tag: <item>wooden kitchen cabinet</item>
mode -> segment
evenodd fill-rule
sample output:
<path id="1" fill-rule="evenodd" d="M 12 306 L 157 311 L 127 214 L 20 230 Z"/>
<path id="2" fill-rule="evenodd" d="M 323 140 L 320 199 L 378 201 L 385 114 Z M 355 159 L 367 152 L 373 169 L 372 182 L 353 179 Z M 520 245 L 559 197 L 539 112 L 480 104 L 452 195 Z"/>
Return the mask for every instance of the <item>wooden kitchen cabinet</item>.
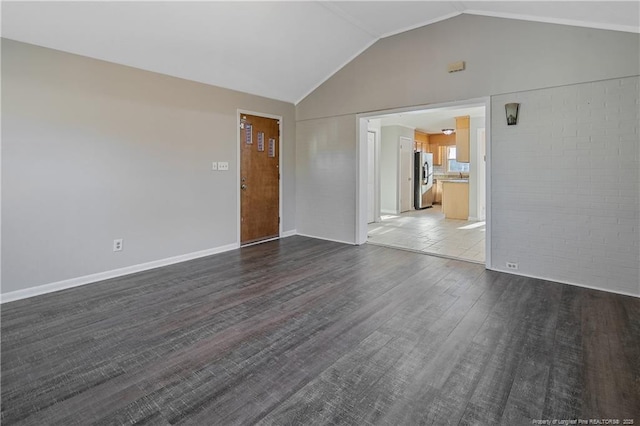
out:
<path id="1" fill-rule="evenodd" d="M 428 138 L 429 146 L 429 152 L 433 153 L 433 164 L 438 166 L 442 166 L 446 161 L 446 152 L 447 146 L 454 145 L 456 143 L 454 134 L 450 135 L 446 135 L 439 133 L 441 134 L 429 134 L 429 140 Z"/>
<path id="2" fill-rule="evenodd" d="M 469 163 L 470 159 L 470 116 L 463 116 L 461 117 L 455 117 L 456 123 L 456 161 L 463 163 Z"/>
<path id="3" fill-rule="evenodd" d="M 456 181 L 443 181 L 442 204 L 442 211 L 447 219 L 457 219 L 468 220 L 469 214 L 469 184 L 467 183 Z"/>
<path id="4" fill-rule="evenodd" d="M 436 204 L 441 204 L 442 200 L 442 180 L 435 180 L 433 187 L 434 198 L 433 201 Z"/>
<path id="5" fill-rule="evenodd" d="M 436 145 L 430 145 L 430 152 L 432 152 L 433 156 L 433 164 L 436 165 L 441 166 L 443 163 L 443 150 L 447 148 L 442 146 Z"/>
<path id="6" fill-rule="evenodd" d="M 429 135 L 425 133 L 418 131 L 414 131 L 414 150 L 417 152 L 429 152 Z"/>

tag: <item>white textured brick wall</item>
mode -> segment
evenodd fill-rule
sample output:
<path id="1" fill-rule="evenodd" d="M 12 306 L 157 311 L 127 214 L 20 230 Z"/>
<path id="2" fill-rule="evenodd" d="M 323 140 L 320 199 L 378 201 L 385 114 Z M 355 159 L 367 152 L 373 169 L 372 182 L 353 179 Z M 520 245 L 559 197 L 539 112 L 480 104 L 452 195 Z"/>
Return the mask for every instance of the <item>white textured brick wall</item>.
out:
<path id="1" fill-rule="evenodd" d="M 492 219 L 492 268 L 506 271 L 506 262 L 518 262 L 520 274 L 640 296 L 640 79 L 636 77 L 625 78 L 502 95 L 492 97 L 491 174 Z M 517 126 L 506 126 L 504 105 L 510 102 L 521 103 Z"/>

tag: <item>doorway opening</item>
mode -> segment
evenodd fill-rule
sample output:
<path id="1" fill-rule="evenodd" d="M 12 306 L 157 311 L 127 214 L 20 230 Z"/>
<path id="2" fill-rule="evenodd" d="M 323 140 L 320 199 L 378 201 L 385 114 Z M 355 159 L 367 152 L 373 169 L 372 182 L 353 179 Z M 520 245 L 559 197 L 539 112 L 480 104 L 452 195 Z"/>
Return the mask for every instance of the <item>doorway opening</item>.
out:
<path id="1" fill-rule="evenodd" d="M 490 118 L 488 98 L 451 103 L 375 112 L 359 115 L 359 183 L 356 243 L 361 244 L 366 242 L 490 265 L 490 198 L 488 174 L 489 146 L 487 142 Z M 411 141 L 410 155 L 406 151 L 407 139 Z M 407 191 L 411 187 L 411 202 L 407 203 Z"/>

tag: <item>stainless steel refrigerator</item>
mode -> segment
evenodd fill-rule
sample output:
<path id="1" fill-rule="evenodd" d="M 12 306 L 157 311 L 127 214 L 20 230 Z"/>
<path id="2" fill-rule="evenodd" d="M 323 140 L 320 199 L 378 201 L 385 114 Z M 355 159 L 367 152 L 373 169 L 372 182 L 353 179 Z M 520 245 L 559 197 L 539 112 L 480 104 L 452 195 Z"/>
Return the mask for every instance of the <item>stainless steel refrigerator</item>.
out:
<path id="1" fill-rule="evenodd" d="M 415 152 L 414 157 L 414 205 L 415 209 L 422 209 L 432 207 L 433 203 L 433 154 L 422 152 Z"/>

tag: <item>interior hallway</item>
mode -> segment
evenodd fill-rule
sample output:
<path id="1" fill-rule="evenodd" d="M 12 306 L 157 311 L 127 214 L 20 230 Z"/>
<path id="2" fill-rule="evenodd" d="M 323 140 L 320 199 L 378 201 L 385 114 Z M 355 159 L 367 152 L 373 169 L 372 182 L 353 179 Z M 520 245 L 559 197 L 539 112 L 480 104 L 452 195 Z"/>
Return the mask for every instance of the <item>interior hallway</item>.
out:
<path id="1" fill-rule="evenodd" d="M 485 264 L 485 221 L 469 221 L 450 219 L 445 218 L 440 205 L 435 205 L 431 208 L 420 210 L 415 210 L 396 215 L 383 215 L 381 222 L 368 224 L 368 242 L 372 244 L 408 249 L 425 253 Z"/>

